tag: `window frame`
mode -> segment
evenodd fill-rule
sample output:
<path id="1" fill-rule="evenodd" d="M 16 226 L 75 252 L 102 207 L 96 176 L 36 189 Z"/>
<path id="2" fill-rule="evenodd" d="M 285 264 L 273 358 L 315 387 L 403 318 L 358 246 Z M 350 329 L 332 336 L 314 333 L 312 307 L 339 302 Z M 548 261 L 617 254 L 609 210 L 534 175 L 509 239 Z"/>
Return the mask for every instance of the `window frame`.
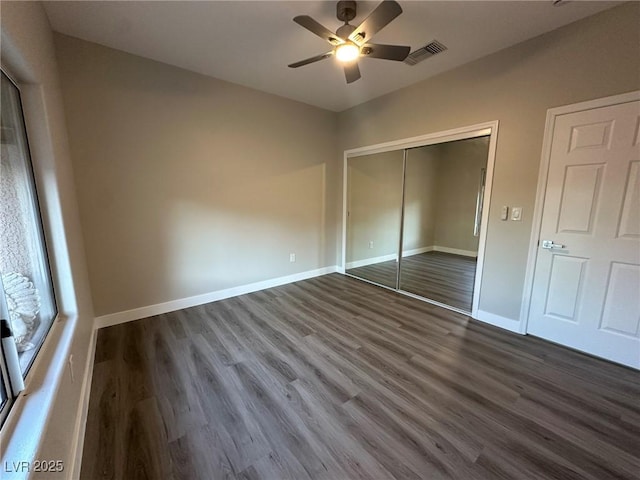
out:
<path id="1" fill-rule="evenodd" d="M 0 426 L 3 425 L 4 421 L 8 415 L 11 408 L 15 402 L 16 398 L 13 394 L 6 366 L 3 346 L 0 343 L 0 375 L 2 378 L 2 382 L 0 382 L 0 389 L 3 389 L 6 397 L 6 400 L 4 404 L 0 404 Z"/>
<path id="2" fill-rule="evenodd" d="M 19 83 L 13 77 L 4 64 L 0 64 L 0 76 L 4 76 L 16 90 L 18 103 L 21 115 L 21 129 L 24 134 L 26 163 L 25 167 L 30 184 L 34 211 L 36 235 L 40 244 L 43 256 L 42 261 L 46 276 L 46 284 L 49 289 L 53 308 L 50 321 L 27 364 L 22 374 L 26 390 L 28 387 L 28 380 L 56 324 L 60 319 L 59 300 L 54 280 L 54 272 L 52 268 L 51 254 L 45 229 L 45 219 L 41 205 L 41 195 L 39 191 L 38 182 L 31 152 L 31 147 L 22 93 Z M 0 408 L 0 428 L 4 427 L 6 421 L 21 392 L 14 394 L 11 385 L 11 381 L 6 363 L 5 347 L 0 342 L 0 370 L 7 400 Z M 4 291 L 0 291 L 0 295 L 4 295 Z"/>

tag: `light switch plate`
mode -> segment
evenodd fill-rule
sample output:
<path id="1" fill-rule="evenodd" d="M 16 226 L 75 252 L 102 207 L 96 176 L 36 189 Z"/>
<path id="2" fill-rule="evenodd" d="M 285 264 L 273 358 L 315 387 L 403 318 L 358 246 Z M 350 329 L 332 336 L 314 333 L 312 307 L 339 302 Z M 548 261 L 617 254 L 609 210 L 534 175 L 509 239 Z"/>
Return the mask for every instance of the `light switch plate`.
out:
<path id="1" fill-rule="evenodd" d="M 509 211 L 509 207 L 507 206 L 502 206 L 501 211 L 500 219 L 504 221 L 507 220 L 508 220 Z"/>
<path id="2" fill-rule="evenodd" d="M 514 221 L 521 221 L 522 219 L 522 207 L 513 207 L 512 209 L 511 216 L 511 220 Z"/>

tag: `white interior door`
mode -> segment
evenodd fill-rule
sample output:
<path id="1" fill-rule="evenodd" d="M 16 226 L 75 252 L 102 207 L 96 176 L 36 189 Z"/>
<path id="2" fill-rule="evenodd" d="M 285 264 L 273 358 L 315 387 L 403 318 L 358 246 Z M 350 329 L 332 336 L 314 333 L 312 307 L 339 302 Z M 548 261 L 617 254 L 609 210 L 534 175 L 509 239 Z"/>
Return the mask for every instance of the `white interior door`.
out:
<path id="1" fill-rule="evenodd" d="M 640 101 L 625 103 L 556 116 L 552 136 L 551 151 L 527 331 L 531 334 L 598 356 L 640 369 Z"/>

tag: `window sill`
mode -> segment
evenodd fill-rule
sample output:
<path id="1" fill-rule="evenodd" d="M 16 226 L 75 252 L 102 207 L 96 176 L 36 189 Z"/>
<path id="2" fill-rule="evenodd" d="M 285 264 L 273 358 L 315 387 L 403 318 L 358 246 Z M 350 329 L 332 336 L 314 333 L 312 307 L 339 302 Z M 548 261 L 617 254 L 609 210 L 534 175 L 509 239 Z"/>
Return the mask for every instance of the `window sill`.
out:
<path id="1" fill-rule="evenodd" d="M 30 474 L 26 466 L 33 467 L 35 460 L 53 460 L 51 459 L 39 459 L 37 455 L 44 437 L 60 383 L 65 370 L 77 322 L 77 316 L 63 317 L 59 315 L 54 322 L 48 335 L 25 381 L 26 387 L 13 404 L 0 433 L 2 438 L 0 454 L 1 458 L 0 476 L 3 480 L 29 478 Z M 70 469 L 72 465 L 65 465 L 65 470 Z"/>

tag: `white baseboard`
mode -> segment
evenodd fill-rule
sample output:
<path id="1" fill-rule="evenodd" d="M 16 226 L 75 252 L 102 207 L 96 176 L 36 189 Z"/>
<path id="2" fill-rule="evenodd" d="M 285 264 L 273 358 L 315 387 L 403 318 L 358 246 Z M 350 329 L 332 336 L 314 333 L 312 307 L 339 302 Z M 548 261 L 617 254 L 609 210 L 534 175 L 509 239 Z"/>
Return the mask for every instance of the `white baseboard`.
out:
<path id="1" fill-rule="evenodd" d="M 473 251 L 457 249 L 441 246 L 434 245 L 403 251 L 402 257 L 403 258 L 428 252 L 433 251 L 448 253 L 475 258 L 479 255 L 477 251 Z M 381 263 L 397 259 L 397 254 L 389 254 L 386 255 L 359 260 L 347 263 L 346 265 L 346 269 L 350 269 L 362 267 L 374 264 Z"/>
<path id="2" fill-rule="evenodd" d="M 402 258 L 407 257 L 424 253 L 432 251 L 434 251 L 436 247 L 432 246 L 425 246 L 427 247 L 422 247 L 410 250 L 404 251 L 403 250 Z"/>
<path id="3" fill-rule="evenodd" d="M 350 269 L 357 268 L 379 263 L 395 260 L 397 259 L 397 254 L 390 254 L 381 256 L 368 258 L 346 263 L 346 269 Z"/>
<path id="4" fill-rule="evenodd" d="M 320 276 L 338 271 L 337 265 L 318 269 L 239 286 L 162 303 L 138 308 L 97 317 L 95 321 L 96 329 L 136 320 L 204 304 L 265 289 Z"/>
<path id="5" fill-rule="evenodd" d="M 87 418 L 88 414 L 89 402 L 93 372 L 95 357 L 97 334 L 97 330 L 94 325 L 88 350 L 81 392 L 79 409 L 74 430 L 74 438 L 72 447 L 70 460 L 72 461 L 71 470 L 69 474 L 69 479 L 75 480 L 80 478 L 81 464 L 82 459 Z"/>
<path id="6" fill-rule="evenodd" d="M 481 310 L 478 310 L 473 318 L 480 321 L 520 334 L 525 334 L 521 330 L 521 321 L 512 319 Z"/>
<path id="7" fill-rule="evenodd" d="M 396 254 L 390 254 L 377 257 L 374 257 L 356 261 L 350 262 L 346 264 L 346 269 L 351 269 L 370 265 L 380 263 L 398 259 Z M 435 247 L 431 246 L 422 247 L 415 249 L 403 251 L 402 258 L 407 257 L 431 251 L 433 251 Z"/>
<path id="8" fill-rule="evenodd" d="M 433 246 L 433 251 L 454 254 L 463 256 L 474 257 L 478 257 L 478 252 L 476 251 L 463 250 L 441 246 Z"/>

